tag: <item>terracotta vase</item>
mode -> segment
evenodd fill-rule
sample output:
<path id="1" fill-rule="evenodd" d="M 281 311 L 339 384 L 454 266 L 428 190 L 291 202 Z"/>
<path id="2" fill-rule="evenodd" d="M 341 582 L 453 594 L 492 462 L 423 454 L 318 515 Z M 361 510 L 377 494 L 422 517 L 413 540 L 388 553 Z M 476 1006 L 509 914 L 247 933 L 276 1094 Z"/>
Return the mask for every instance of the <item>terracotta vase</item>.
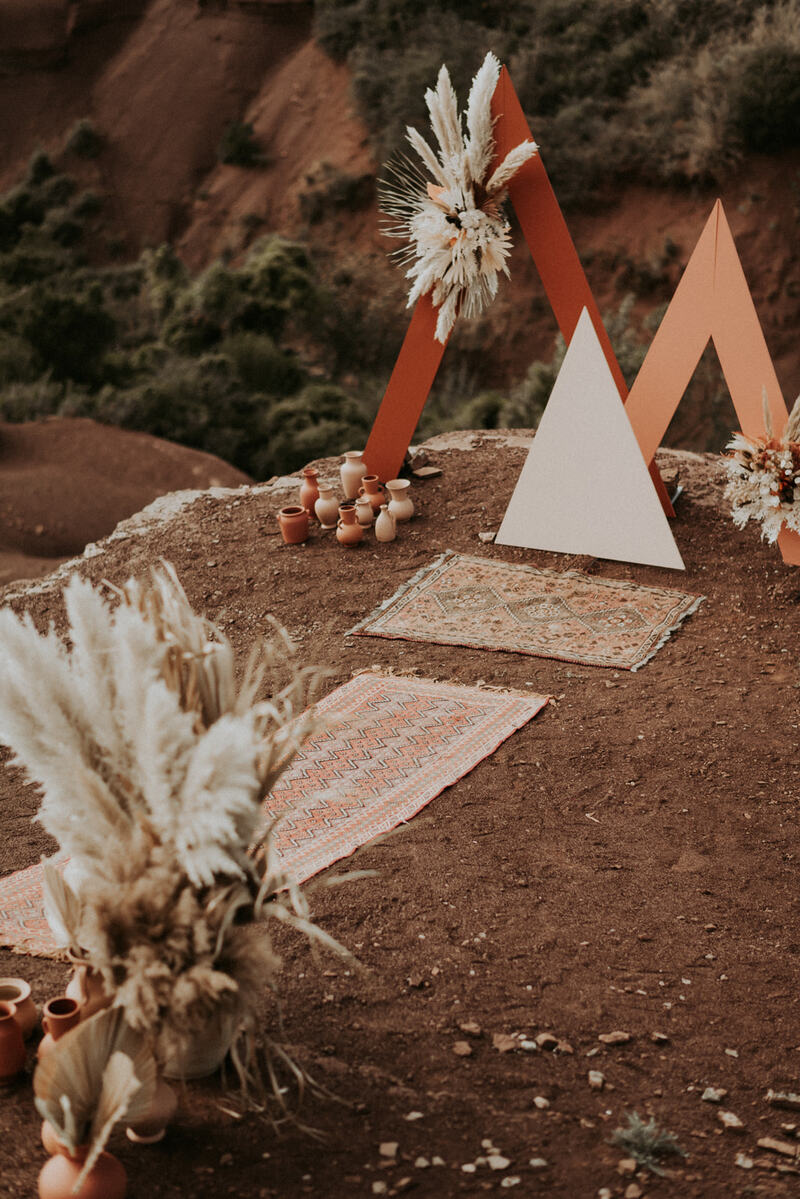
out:
<path id="1" fill-rule="evenodd" d="M 356 515 L 358 523 L 363 527 L 370 527 L 375 519 L 375 514 L 371 504 L 369 498 L 365 496 L 360 496 L 355 502 Z"/>
<path id="2" fill-rule="evenodd" d="M 278 522 L 283 539 L 286 544 L 291 545 L 302 543 L 307 539 L 309 531 L 309 514 L 302 505 L 291 505 L 281 509 L 278 514 Z"/>
<path id="3" fill-rule="evenodd" d="M 106 1151 L 101 1153 L 78 1191 L 73 1188 L 81 1172 L 87 1151 L 84 1147 L 73 1158 L 62 1149 L 48 1160 L 40 1172 L 38 1180 L 38 1199 L 124 1199 L 127 1187 L 127 1175 L 122 1163 Z"/>
<path id="4" fill-rule="evenodd" d="M 363 451 L 347 451 L 344 455 L 344 461 L 340 468 L 340 475 L 343 489 L 346 499 L 354 499 L 357 495 L 363 477 L 368 474 L 368 469 L 363 460 Z"/>
<path id="5" fill-rule="evenodd" d="M 359 495 L 367 498 L 372 506 L 374 513 L 377 513 L 381 505 L 386 501 L 386 497 L 378 476 L 374 475 L 364 475 L 359 491 Z"/>
<path id="6" fill-rule="evenodd" d="M 319 488 L 319 496 L 315 504 L 315 514 L 322 528 L 330 529 L 335 527 L 338 517 L 339 502 L 332 487 L 321 484 Z"/>
<path id="7" fill-rule="evenodd" d="M 339 543 L 348 548 L 352 548 L 358 545 L 363 537 L 363 527 L 358 523 L 354 501 L 347 501 L 339 507 L 340 518 L 337 524 L 336 536 Z"/>
<path id="8" fill-rule="evenodd" d="M 0 979 L 0 1002 L 10 1003 L 16 1008 L 15 1017 L 21 1028 L 24 1039 L 28 1039 L 33 1032 L 38 1022 L 38 1015 L 28 982 L 20 978 L 6 977 Z"/>
<path id="9" fill-rule="evenodd" d="M 73 970 L 65 991 L 65 996 L 78 1002 L 80 1009 L 80 1021 L 85 1020 L 98 1011 L 111 1006 L 112 998 L 106 993 L 101 975 L 84 960 L 68 953 L 70 960 L 73 964 Z"/>
<path id="10" fill-rule="evenodd" d="M 5 1085 L 14 1081 L 24 1068 L 26 1057 L 22 1029 L 16 1018 L 14 1004 L 0 1001 L 0 1085 Z"/>
<path id="11" fill-rule="evenodd" d="M 396 521 L 400 522 L 408 520 L 414 515 L 415 507 L 409 495 L 410 481 L 403 479 L 394 479 L 387 482 L 385 486 L 389 497 L 389 511 Z"/>
<path id="12" fill-rule="evenodd" d="M 81 1009 L 77 1000 L 66 995 L 53 998 L 45 1004 L 43 1009 L 42 1024 L 45 1034 L 37 1049 L 37 1057 L 41 1059 L 52 1050 L 58 1039 L 78 1024 L 81 1018 Z"/>
<path id="13" fill-rule="evenodd" d="M 320 494 L 317 478 L 318 471 L 315 468 L 307 467 L 303 469 L 303 481 L 300 490 L 300 496 L 299 501 L 301 506 L 305 508 L 311 518 L 314 514 L 314 506 Z"/>
<path id="14" fill-rule="evenodd" d="M 167 1127 L 174 1117 L 179 1103 L 175 1092 L 164 1079 L 159 1079 L 152 1103 L 145 1113 L 139 1117 L 135 1123 L 127 1127 L 126 1132 L 128 1139 L 135 1143 L 144 1144 L 156 1143 L 163 1139 Z"/>
<path id="15" fill-rule="evenodd" d="M 163 1067 L 163 1076 L 168 1079 L 188 1080 L 206 1077 L 216 1072 L 222 1064 L 236 1036 L 240 1020 L 237 1013 L 226 1011 L 219 1013 L 200 1033 L 182 1038 L 171 1045 Z"/>
<path id="16" fill-rule="evenodd" d="M 396 535 L 396 525 L 395 520 L 386 504 L 382 504 L 375 525 L 375 536 L 377 541 L 382 542 L 389 542 L 395 539 Z"/>

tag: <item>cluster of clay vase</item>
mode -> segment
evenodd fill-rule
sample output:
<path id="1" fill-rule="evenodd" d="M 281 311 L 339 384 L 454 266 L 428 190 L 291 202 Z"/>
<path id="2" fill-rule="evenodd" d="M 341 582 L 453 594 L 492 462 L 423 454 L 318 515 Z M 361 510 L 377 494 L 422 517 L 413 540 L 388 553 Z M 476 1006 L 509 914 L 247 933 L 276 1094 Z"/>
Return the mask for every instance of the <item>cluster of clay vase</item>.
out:
<path id="1" fill-rule="evenodd" d="M 58 1139 L 55 1129 L 45 1120 L 41 1133 L 43 1146 L 51 1156 L 40 1172 L 38 1184 L 39 1199 L 66 1199 L 76 1193 L 78 1199 L 123 1199 L 127 1185 L 125 1168 L 111 1153 L 102 1152 L 78 1191 L 72 1192 L 88 1151 L 84 1146 L 72 1155 Z M 65 994 L 49 1000 L 43 1005 L 41 1022 L 44 1034 L 36 1051 L 37 1060 L 41 1061 L 54 1050 L 60 1038 L 80 1023 L 111 1003 L 103 988 L 101 976 L 82 960 L 73 958 L 73 970 Z M 39 1021 L 29 983 L 19 978 L 1 978 L 0 983 L 0 1086 L 11 1084 L 22 1076 L 26 1063 L 25 1041 L 33 1035 Z M 162 1077 L 158 1082 L 153 1100 L 148 1109 L 125 1131 L 132 1142 L 147 1144 L 161 1140 L 177 1109 L 177 1095 Z"/>
<path id="2" fill-rule="evenodd" d="M 347 451 L 340 469 L 341 483 L 345 498 L 341 504 L 331 486 L 319 483 L 316 470 L 311 467 L 304 468 L 298 504 L 285 507 L 278 512 L 278 521 L 285 544 L 297 544 L 308 539 L 310 519 L 315 515 L 322 529 L 335 529 L 337 542 L 352 549 L 362 541 L 366 529 L 374 525 L 375 539 L 380 542 L 394 541 L 398 522 L 409 520 L 414 515 L 414 505 L 408 493 L 411 484 L 407 480 L 395 479 L 382 484 L 378 477 L 369 473 L 362 451 Z"/>

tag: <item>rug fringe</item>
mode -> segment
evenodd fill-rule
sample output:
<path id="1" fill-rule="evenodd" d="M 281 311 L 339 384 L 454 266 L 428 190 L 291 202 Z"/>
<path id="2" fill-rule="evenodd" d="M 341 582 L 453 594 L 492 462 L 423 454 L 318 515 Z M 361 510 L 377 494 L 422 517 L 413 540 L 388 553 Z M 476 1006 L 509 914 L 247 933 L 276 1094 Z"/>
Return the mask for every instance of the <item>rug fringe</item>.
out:
<path id="1" fill-rule="evenodd" d="M 632 673 L 638 670 L 653 658 L 658 651 L 662 648 L 688 617 L 697 611 L 706 598 L 705 596 L 698 596 L 690 606 L 680 613 L 675 621 L 662 635 L 658 642 L 642 660 L 629 668 Z"/>

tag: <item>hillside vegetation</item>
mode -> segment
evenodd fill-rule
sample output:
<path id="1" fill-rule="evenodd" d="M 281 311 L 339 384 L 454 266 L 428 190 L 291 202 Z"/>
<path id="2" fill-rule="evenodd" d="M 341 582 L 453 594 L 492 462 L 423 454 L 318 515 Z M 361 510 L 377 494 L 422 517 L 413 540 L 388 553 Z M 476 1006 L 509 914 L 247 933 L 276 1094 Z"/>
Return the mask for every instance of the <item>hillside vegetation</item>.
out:
<path id="1" fill-rule="evenodd" d="M 312 458 L 363 443 L 405 327 L 401 276 L 361 252 L 338 221 L 362 209 L 376 230 L 369 174 L 347 173 L 322 160 L 306 164 L 295 235 L 280 237 L 256 205 L 260 179 L 278 191 L 281 156 L 263 135 L 258 109 L 244 107 L 222 132 L 217 167 L 252 193 L 235 251 L 193 273 L 168 243 L 122 263 L 125 246 L 137 241 L 113 225 L 120 212 L 113 193 L 79 187 L 76 178 L 109 178 L 107 162 L 130 158 L 129 144 L 114 158 L 119 131 L 78 120 L 57 149 L 33 152 L 25 176 L 0 198 L 0 419 L 19 421 L 51 415 L 85 415 L 215 453 L 258 479 L 292 470 Z M 521 0 L 513 5 L 481 0 L 316 0 L 315 34 L 326 53 L 345 65 L 379 165 L 402 148 L 406 123 L 427 127 L 423 95 L 446 60 L 462 102 L 484 53 L 491 48 L 508 64 L 561 202 L 576 209 L 619 197 L 623 181 L 686 189 L 721 179 L 741 155 L 790 151 L 800 145 L 800 0 L 761 4 L 747 0 Z M 507 347 L 486 351 L 496 333 L 466 330 L 458 330 L 423 416 L 420 436 L 446 428 L 536 424 L 564 353 L 561 341 L 534 362 L 516 352 L 515 369 L 497 371 Z M 632 380 L 680 267 L 678 247 L 667 237 L 658 261 L 610 261 L 605 315 L 624 371 Z M 696 384 L 708 409 L 724 407 L 725 390 L 714 361 L 705 360 Z M 308 121 L 298 92 L 297 121 Z M 534 296 L 531 313 L 547 307 Z"/>

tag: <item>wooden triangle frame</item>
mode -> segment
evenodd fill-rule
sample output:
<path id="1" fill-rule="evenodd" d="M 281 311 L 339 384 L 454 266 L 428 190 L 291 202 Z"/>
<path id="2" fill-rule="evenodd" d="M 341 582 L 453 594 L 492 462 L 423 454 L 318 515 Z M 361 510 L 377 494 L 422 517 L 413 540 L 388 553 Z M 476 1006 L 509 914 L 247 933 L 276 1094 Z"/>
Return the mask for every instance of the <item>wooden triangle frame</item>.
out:
<path id="1" fill-rule="evenodd" d="M 509 195 L 529 249 L 562 334 L 569 345 L 584 306 L 588 312 L 623 402 L 627 396 L 627 387 L 565 221 L 539 154 L 523 166 L 509 185 Z M 394 478 L 399 472 L 446 348 L 434 338 L 437 315 L 429 294 L 417 301 L 412 318 L 365 448 L 365 460 L 371 472 L 385 480 Z M 496 166 L 509 150 L 532 135 L 506 67 L 502 67 L 492 101 Z M 660 499 L 668 516 L 675 515 L 652 454 L 645 457 Z"/>
<path id="2" fill-rule="evenodd" d="M 650 460 L 662 439 L 709 340 L 713 341 L 743 434 L 753 437 L 765 436 L 762 393 L 765 388 L 774 430 L 783 430 L 789 415 L 722 204 L 718 199 L 696 245 L 632 387 L 625 408 L 646 461 Z M 800 535 L 784 527 L 777 540 L 784 562 L 800 566 Z"/>

